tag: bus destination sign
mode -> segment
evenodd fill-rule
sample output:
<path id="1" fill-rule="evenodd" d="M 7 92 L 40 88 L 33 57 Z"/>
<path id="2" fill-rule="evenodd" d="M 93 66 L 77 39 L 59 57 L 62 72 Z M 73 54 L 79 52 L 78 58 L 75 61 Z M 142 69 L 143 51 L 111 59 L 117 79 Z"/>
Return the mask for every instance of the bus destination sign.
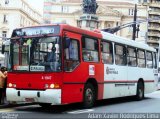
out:
<path id="1" fill-rule="evenodd" d="M 60 30 L 60 27 L 58 26 L 39 26 L 37 27 L 30 27 L 26 28 L 16 29 L 13 31 L 12 37 L 29 36 L 42 35 L 55 34 L 59 34 Z"/>

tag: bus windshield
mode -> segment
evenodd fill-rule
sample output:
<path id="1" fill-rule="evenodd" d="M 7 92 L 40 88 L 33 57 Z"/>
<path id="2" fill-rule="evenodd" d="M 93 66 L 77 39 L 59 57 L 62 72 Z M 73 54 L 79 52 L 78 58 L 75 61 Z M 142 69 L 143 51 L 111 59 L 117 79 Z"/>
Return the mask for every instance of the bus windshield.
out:
<path id="1" fill-rule="evenodd" d="M 13 52 L 11 53 L 12 71 L 29 71 L 33 72 L 40 71 L 57 72 L 61 71 L 61 65 L 60 46 L 60 38 L 56 36 L 57 37 L 46 37 L 30 38 L 26 38 L 12 39 L 11 42 L 11 47 Z"/>

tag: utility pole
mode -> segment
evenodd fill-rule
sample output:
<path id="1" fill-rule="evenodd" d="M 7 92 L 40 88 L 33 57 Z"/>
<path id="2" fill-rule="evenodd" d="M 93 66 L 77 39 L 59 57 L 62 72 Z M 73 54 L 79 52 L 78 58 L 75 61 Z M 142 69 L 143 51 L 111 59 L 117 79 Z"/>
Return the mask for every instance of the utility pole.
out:
<path id="1" fill-rule="evenodd" d="M 136 24 L 134 24 L 132 25 L 133 29 L 132 40 L 135 40 L 136 36 Z M 137 18 L 137 4 L 135 4 L 134 14 L 134 18 L 133 22 L 136 22 Z"/>

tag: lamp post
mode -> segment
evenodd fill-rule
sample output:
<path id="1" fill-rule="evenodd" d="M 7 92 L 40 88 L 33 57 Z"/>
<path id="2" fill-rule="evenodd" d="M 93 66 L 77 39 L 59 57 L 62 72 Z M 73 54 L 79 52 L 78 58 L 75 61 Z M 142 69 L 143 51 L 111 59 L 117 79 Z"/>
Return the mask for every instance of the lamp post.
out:
<path id="1" fill-rule="evenodd" d="M 135 40 L 136 36 L 136 24 L 131 25 L 133 26 L 133 29 L 132 40 Z M 134 14 L 134 18 L 133 22 L 136 22 L 137 18 L 137 4 L 135 4 Z"/>

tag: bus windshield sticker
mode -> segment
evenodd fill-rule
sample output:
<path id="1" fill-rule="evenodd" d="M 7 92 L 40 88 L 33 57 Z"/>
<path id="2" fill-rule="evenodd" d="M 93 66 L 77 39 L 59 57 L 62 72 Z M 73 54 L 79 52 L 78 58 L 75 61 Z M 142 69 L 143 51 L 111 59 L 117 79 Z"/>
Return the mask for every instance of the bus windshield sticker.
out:
<path id="1" fill-rule="evenodd" d="M 22 71 L 23 70 L 28 71 L 29 70 L 29 66 L 14 66 L 14 70 L 21 70 Z"/>
<path id="2" fill-rule="evenodd" d="M 89 75 L 95 75 L 95 66 L 93 65 L 89 65 Z"/>
<path id="3" fill-rule="evenodd" d="M 30 71 L 45 71 L 45 67 L 43 66 L 30 66 Z"/>

